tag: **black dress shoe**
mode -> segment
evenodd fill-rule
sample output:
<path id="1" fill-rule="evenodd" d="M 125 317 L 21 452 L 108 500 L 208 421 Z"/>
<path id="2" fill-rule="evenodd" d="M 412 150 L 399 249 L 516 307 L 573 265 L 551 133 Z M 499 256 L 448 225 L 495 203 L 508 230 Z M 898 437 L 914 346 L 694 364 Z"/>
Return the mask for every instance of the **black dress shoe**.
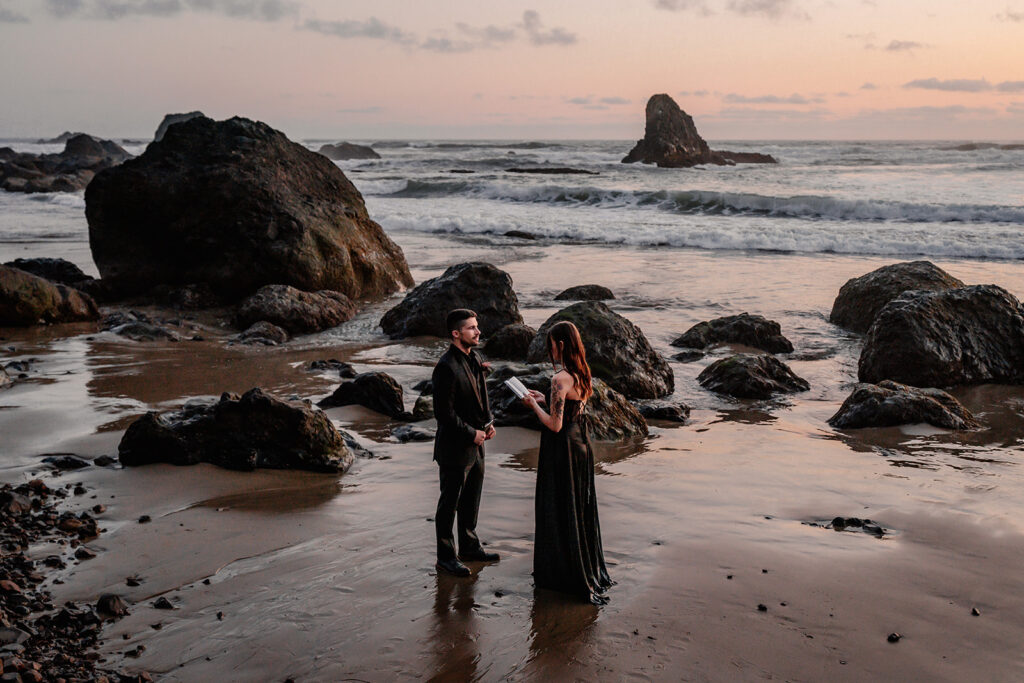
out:
<path id="1" fill-rule="evenodd" d="M 459 558 L 464 561 L 485 562 L 497 562 L 501 559 L 499 553 L 489 552 L 479 548 L 478 550 L 467 553 L 460 553 Z"/>
<path id="2" fill-rule="evenodd" d="M 466 577 L 471 575 L 470 569 L 456 559 L 451 559 L 449 560 L 439 560 L 435 565 L 438 570 L 443 571 L 449 574 L 460 577 Z"/>

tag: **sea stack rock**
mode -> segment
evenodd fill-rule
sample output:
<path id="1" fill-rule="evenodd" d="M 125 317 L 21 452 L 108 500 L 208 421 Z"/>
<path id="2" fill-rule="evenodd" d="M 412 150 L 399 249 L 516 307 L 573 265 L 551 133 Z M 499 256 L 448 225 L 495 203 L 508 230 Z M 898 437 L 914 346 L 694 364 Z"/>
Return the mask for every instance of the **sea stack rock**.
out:
<path id="1" fill-rule="evenodd" d="M 163 119 L 159 125 L 154 137 L 154 141 L 158 141 L 162 140 L 169 126 L 173 124 L 183 122 L 195 118 L 205 116 L 201 111 L 193 111 L 186 113 L 174 113 L 165 115 Z"/>
<path id="2" fill-rule="evenodd" d="M 334 290 L 353 299 L 384 296 L 413 283 L 402 251 L 369 216 L 361 195 L 339 168 L 327 158 L 289 140 L 284 134 L 263 123 L 237 117 L 220 123 L 202 116 L 169 126 L 163 139 L 150 144 L 142 155 L 96 176 L 85 194 L 91 251 L 103 280 L 119 296 L 143 295 L 159 285 L 205 284 L 225 300 L 237 300 L 268 284 L 288 285 L 304 291 Z"/>
<path id="3" fill-rule="evenodd" d="M 381 159 L 380 155 L 370 147 L 346 142 L 340 142 L 336 144 L 325 144 L 319 149 L 319 153 L 333 160 L 368 159 Z"/>
<path id="4" fill-rule="evenodd" d="M 623 159 L 622 163 L 642 162 L 668 168 L 689 167 L 702 164 L 731 165 L 738 163 L 778 163 L 769 155 L 754 153 L 737 153 L 711 150 L 706 142 L 698 133 L 692 117 L 685 113 L 668 94 L 652 95 L 647 104 L 645 135 Z"/>

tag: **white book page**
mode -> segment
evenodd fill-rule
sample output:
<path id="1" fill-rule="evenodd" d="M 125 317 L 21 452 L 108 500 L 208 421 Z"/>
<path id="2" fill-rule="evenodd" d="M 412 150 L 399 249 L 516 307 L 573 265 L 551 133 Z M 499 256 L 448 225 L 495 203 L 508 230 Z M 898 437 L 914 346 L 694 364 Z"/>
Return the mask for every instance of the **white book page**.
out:
<path id="1" fill-rule="evenodd" d="M 518 378 L 514 376 L 504 381 L 506 385 L 519 399 L 523 398 L 529 394 L 529 390 L 522 383 Z"/>

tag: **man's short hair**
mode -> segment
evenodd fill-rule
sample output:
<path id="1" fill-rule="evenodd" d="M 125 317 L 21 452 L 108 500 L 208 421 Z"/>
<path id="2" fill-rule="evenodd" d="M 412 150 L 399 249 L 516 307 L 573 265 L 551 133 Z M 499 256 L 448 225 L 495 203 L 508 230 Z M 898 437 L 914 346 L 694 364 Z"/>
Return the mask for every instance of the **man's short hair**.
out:
<path id="1" fill-rule="evenodd" d="M 469 309 L 462 308 L 453 310 L 447 315 L 446 324 L 449 335 L 453 331 L 460 330 L 464 321 L 470 318 L 476 318 L 477 314 Z"/>

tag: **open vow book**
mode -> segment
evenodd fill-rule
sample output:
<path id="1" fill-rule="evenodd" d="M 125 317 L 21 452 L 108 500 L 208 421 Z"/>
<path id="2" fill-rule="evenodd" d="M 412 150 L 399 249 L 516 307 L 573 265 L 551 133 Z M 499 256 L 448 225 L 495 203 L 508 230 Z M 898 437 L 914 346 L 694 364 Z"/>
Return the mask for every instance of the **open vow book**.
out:
<path id="1" fill-rule="evenodd" d="M 516 377 L 513 376 L 504 382 L 517 397 L 521 399 L 530 394 L 529 391 L 525 385 Z"/>

